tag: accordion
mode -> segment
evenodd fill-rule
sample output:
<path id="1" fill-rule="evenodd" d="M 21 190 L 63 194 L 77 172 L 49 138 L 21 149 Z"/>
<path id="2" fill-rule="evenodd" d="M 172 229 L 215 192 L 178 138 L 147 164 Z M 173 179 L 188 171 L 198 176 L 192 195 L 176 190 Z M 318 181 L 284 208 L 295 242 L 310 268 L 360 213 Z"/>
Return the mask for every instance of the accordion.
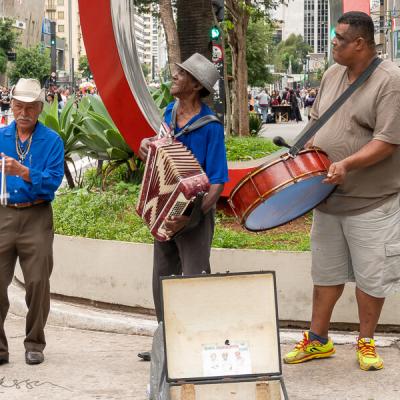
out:
<path id="1" fill-rule="evenodd" d="M 151 142 L 149 148 L 142 185 L 136 210 L 148 226 L 152 235 L 159 241 L 165 241 L 170 239 L 165 230 L 164 221 L 169 217 L 183 215 L 199 193 L 208 192 L 210 185 L 207 176 L 194 156 L 184 145 L 171 137 L 171 135 Z"/>

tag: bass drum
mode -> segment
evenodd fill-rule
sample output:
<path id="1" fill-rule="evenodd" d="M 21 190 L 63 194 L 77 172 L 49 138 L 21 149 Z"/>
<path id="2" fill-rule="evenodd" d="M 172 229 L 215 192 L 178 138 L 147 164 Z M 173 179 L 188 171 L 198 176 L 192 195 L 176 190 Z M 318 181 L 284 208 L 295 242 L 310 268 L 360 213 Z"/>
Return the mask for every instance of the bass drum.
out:
<path id="1" fill-rule="evenodd" d="M 326 176 L 331 163 L 326 153 L 319 149 L 314 147 L 300 152 L 294 157 L 286 153 L 281 155 L 278 160 L 262 165 L 243 178 L 232 191 L 228 201 L 236 217 L 241 225 L 248 230 L 257 232 L 274 228 L 284 224 L 305 214 L 327 198 L 335 190 L 336 185 L 322 183 Z"/>

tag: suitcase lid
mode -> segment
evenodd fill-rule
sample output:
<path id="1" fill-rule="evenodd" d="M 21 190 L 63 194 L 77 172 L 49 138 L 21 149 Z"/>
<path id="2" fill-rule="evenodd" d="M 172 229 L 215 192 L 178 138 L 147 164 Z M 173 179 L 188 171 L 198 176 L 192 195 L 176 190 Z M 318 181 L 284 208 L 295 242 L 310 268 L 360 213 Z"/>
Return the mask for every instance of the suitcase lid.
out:
<path id="1" fill-rule="evenodd" d="M 275 376 L 282 374 L 280 347 L 275 272 L 254 272 L 244 273 L 170 277 L 162 278 L 162 288 L 165 352 L 168 382 L 212 380 L 230 377 L 234 378 Z"/>

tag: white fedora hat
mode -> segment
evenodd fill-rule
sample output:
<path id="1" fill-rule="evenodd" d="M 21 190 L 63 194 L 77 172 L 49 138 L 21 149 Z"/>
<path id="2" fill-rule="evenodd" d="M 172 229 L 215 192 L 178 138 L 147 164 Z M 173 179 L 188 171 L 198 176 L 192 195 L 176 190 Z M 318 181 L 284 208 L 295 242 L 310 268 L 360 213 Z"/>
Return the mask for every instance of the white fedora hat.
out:
<path id="1" fill-rule="evenodd" d="M 205 57 L 199 53 L 195 53 L 184 62 L 182 63 L 176 63 L 179 67 L 185 70 L 191 74 L 209 93 L 213 93 L 214 91 L 213 87 L 220 78 L 220 75 L 214 64 Z"/>
<path id="2" fill-rule="evenodd" d="M 30 79 L 20 78 L 17 83 L 11 90 L 10 94 L 12 99 L 15 99 L 24 102 L 35 102 L 39 101 L 43 103 L 45 102 L 45 88 L 42 89 L 39 81 L 35 79 Z"/>

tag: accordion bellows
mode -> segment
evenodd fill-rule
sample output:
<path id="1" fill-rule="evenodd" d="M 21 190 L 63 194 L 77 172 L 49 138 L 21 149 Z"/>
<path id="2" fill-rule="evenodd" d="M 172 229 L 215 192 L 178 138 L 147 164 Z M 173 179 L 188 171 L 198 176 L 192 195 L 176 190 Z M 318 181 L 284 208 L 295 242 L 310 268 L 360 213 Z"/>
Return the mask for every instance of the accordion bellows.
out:
<path id="1" fill-rule="evenodd" d="M 210 186 L 208 178 L 191 152 L 181 143 L 169 136 L 150 142 L 148 155 L 138 203 L 136 210 L 148 226 L 152 235 L 159 241 L 165 241 L 171 239 L 165 232 L 164 222 L 167 217 L 182 215 L 200 192 L 208 192 Z"/>

